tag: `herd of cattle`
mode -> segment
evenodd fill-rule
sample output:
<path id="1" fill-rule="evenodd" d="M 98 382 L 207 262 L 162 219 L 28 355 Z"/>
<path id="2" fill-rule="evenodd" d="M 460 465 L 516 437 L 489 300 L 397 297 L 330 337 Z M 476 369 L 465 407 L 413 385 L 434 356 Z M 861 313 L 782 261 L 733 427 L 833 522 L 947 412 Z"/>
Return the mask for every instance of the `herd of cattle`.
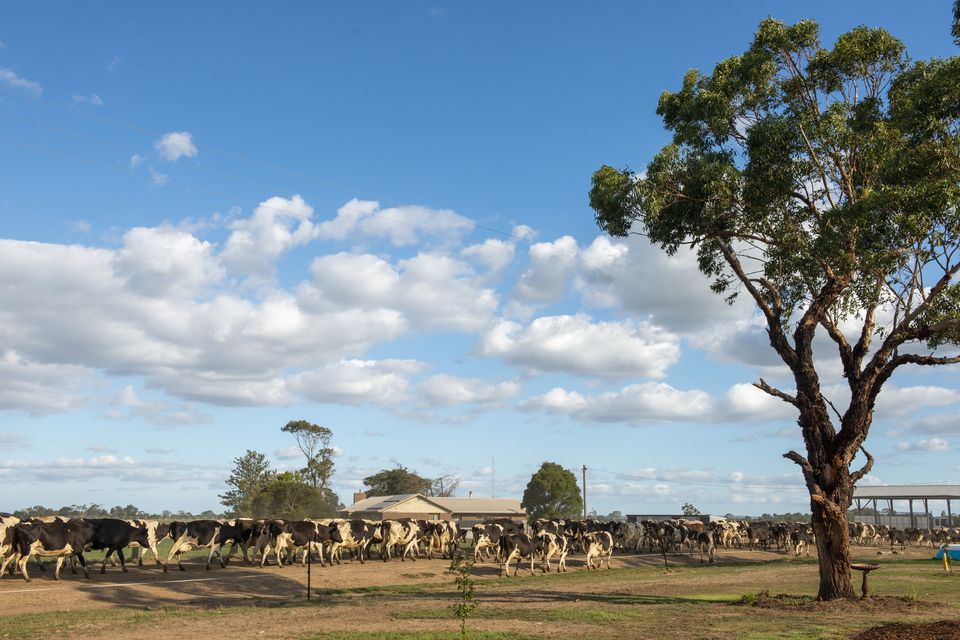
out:
<path id="1" fill-rule="evenodd" d="M 208 570 L 215 556 L 224 568 L 239 548 L 246 563 L 269 564 L 271 556 L 278 567 L 298 561 L 341 564 L 344 552 L 363 563 L 375 548 L 381 560 L 440 556 L 451 559 L 461 544 L 472 544 L 475 562 L 492 561 L 500 563 L 500 575 L 509 575 L 510 564 L 515 561 L 515 576 L 522 560 L 529 560 L 531 574 L 539 561 L 542 571 L 551 572 L 551 561 L 556 559 L 557 571 L 565 571 L 568 553 L 584 553 L 586 569 L 608 567 L 614 551 L 629 553 L 657 552 L 672 553 L 700 551 L 700 562 L 714 562 L 717 548 L 780 549 L 798 556 L 815 543 L 809 523 L 787 523 L 720 521 L 706 524 L 698 520 L 672 520 L 632 522 L 604 522 L 596 520 L 539 520 L 531 527 L 507 519 L 493 520 L 464 529 L 452 520 L 353 520 L 331 519 L 297 521 L 238 519 L 161 523 L 157 521 L 50 517 L 20 519 L 0 512 L 0 576 L 18 572 L 29 582 L 28 563 L 30 558 L 56 557 L 55 580 L 59 578 L 64 559 L 71 558 L 72 571 L 78 562 L 88 579 L 89 571 L 83 553 L 93 550 L 105 550 L 101 574 L 116 553 L 123 571 L 127 571 L 123 549 L 139 547 L 139 566 L 148 552 L 165 572 L 173 559 L 182 572 L 181 553 L 193 549 L 206 549 Z M 850 539 L 861 544 L 931 544 L 960 540 L 960 530 L 893 529 L 888 527 L 850 523 Z M 157 545 L 168 537 L 173 544 L 162 561 Z M 220 549 L 229 543 L 231 548 L 224 556 Z"/>

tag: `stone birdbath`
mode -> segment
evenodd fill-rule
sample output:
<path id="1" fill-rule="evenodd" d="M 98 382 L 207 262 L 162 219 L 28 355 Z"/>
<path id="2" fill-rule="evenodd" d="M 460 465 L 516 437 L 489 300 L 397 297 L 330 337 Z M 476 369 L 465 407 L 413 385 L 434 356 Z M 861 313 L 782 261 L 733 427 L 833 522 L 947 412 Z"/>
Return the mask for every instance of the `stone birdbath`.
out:
<path id="1" fill-rule="evenodd" d="M 881 568 L 881 565 L 877 564 L 857 563 L 859 564 L 851 564 L 851 569 L 859 571 L 863 573 L 861 592 L 862 590 L 862 599 L 868 598 L 868 576 L 870 572 Z"/>

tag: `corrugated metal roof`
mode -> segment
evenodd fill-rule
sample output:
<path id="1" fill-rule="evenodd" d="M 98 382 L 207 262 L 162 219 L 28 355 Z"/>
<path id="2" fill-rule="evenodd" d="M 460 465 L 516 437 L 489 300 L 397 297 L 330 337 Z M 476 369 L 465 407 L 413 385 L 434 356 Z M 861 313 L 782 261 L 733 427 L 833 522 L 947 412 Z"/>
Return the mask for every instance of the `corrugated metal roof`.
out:
<path id="1" fill-rule="evenodd" d="M 960 485 L 937 484 L 939 485 L 898 485 L 876 486 L 862 486 L 855 489 L 854 498 L 863 500 L 876 498 L 886 500 L 929 499 L 933 500 L 960 499 Z"/>
<path id="2" fill-rule="evenodd" d="M 464 513 L 503 514 L 525 515 L 520 500 L 508 498 L 466 498 L 450 497 L 442 498 L 430 498 L 434 502 L 446 508 L 455 514 Z"/>
<path id="3" fill-rule="evenodd" d="M 456 514 L 525 515 L 520 500 L 508 498 L 453 498 L 427 497 L 420 494 L 402 494 L 398 495 L 369 497 L 343 509 L 348 513 L 380 511 L 398 506 L 406 502 L 416 499 L 423 500 L 449 512 Z"/>

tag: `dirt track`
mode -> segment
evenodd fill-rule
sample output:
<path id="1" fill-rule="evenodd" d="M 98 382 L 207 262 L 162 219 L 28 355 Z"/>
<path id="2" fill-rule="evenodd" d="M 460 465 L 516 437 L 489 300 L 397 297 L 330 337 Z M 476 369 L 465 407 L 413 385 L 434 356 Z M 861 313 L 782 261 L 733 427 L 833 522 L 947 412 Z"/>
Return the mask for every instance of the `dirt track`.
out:
<path id="1" fill-rule="evenodd" d="M 122 575 L 119 568 L 109 568 L 105 576 L 94 570 L 89 581 L 65 571 L 62 581 L 54 582 L 50 569 L 27 584 L 18 576 L 0 577 L 0 637 L 97 637 L 151 639 L 216 636 L 282 638 L 318 632 L 364 631 L 391 634 L 397 631 L 454 630 L 455 620 L 429 617 L 448 610 L 455 596 L 447 560 L 347 563 L 331 567 L 313 566 L 313 587 L 321 591 L 316 606 L 305 606 L 306 569 L 302 566 L 254 568 L 235 561 L 226 569 L 204 570 L 201 560 L 186 560 L 187 571 L 164 574 L 155 564 Z M 513 632 L 533 637 L 555 637 L 558 628 L 585 638 L 680 637 L 690 620 L 711 616 L 710 625 L 722 625 L 707 637 L 742 637 L 746 628 L 764 630 L 777 623 L 793 628 L 816 624 L 855 624 L 861 629 L 878 622 L 877 612 L 853 612 L 865 621 L 861 624 L 844 610 L 816 614 L 766 610 L 761 614 L 750 609 L 726 607 L 732 597 L 749 591 L 787 589 L 791 592 L 816 591 L 816 566 L 810 561 L 793 563 L 781 552 L 723 551 L 715 568 L 701 567 L 698 555 L 668 555 L 672 571 L 664 573 L 661 555 L 614 556 L 612 568 L 649 567 L 644 572 L 584 572 L 582 554 L 568 558 L 569 579 L 516 580 L 498 577 L 498 565 L 487 563 L 474 567 L 483 613 L 502 617 L 471 621 L 472 629 Z M 903 610 L 885 612 L 894 619 L 929 619 L 930 611 L 906 603 Z M 899 594 L 901 581 L 892 577 L 875 579 L 878 590 Z M 908 556 L 930 558 L 930 550 L 912 550 Z M 960 583 L 951 581 L 936 585 L 939 591 Z M 519 575 L 530 575 L 527 563 Z"/>
<path id="2" fill-rule="evenodd" d="M 132 567 L 126 575 L 118 568 L 108 567 L 106 575 L 101 575 L 98 567 L 92 568 L 90 581 L 73 575 L 64 567 L 60 582 L 52 580 L 52 562 L 46 573 L 31 567 L 32 582 L 28 583 L 18 576 L 0 577 L 0 601 L 3 612 L 38 613 L 47 611 L 78 610 L 119 606 L 152 608 L 173 605 L 229 606 L 286 601 L 306 597 L 307 569 L 299 565 L 283 567 L 251 567 L 235 560 L 224 570 L 216 562 L 210 571 L 205 571 L 201 560 L 184 561 L 187 571 L 181 572 L 172 567 L 166 575 L 158 566 L 145 564 L 143 568 Z M 336 590 L 393 585 L 432 584 L 449 588 L 453 578 L 447 571 L 449 560 L 420 560 L 407 562 L 369 560 L 363 565 L 357 562 L 321 567 L 315 564 L 312 568 L 312 588 L 320 590 Z M 661 556 L 649 555 L 613 557 L 611 567 L 646 566 L 662 563 Z M 484 563 L 475 566 L 473 573 L 480 580 L 498 578 L 498 564 Z M 570 571 L 582 570 L 583 558 L 573 557 L 567 561 Z M 757 553 L 748 554 L 750 559 L 782 557 L 783 554 Z M 669 556 L 670 563 L 690 563 L 689 557 Z M 529 563 L 524 563 L 520 575 L 529 575 Z"/>

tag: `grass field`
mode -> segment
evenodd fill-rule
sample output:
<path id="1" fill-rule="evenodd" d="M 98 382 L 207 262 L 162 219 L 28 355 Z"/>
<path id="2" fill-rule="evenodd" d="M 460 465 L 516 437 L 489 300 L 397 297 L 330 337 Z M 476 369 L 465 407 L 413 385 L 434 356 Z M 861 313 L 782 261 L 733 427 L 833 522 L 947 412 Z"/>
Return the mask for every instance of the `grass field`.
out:
<path id="1" fill-rule="evenodd" d="M 876 549 L 863 549 L 858 559 L 880 562 L 884 567 L 870 576 L 873 600 L 853 603 L 814 603 L 818 571 L 814 559 L 794 559 L 775 552 L 725 552 L 716 565 L 700 565 L 696 557 L 672 556 L 670 571 L 665 570 L 659 556 L 620 556 L 611 570 L 583 571 L 581 558 L 570 559 L 570 573 L 497 578 L 495 565 L 480 565 L 475 569 L 478 607 L 467 624 L 473 639 L 557 638 L 704 638 L 846 638 L 871 626 L 896 622 L 920 622 L 960 618 L 960 576 L 946 574 L 929 549 L 913 550 L 906 555 L 876 557 Z M 88 582 L 69 575 L 58 584 L 44 574 L 29 585 L 8 575 L 0 580 L 0 638 L 73 637 L 152 638 L 197 637 L 212 633 L 233 638 L 324 638 L 358 640 L 381 638 L 459 638 L 458 623 L 451 609 L 457 597 L 445 560 L 313 567 L 317 599 L 305 601 L 305 570 L 299 567 L 252 569 L 240 563 L 206 572 L 195 556 L 186 571 L 163 574 L 154 566 L 121 574 L 117 568 Z M 788 593 L 789 598 L 766 597 Z"/>

